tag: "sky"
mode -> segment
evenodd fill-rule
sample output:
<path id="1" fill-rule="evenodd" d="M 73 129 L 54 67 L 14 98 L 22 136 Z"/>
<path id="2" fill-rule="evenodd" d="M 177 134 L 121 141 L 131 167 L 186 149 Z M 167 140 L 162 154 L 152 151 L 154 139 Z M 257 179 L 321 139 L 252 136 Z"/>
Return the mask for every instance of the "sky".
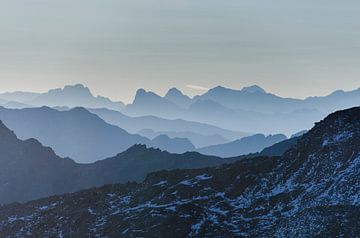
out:
<path id="1" fill-rule="evenodd" d="M 96 94 L 107 96 L 114 100 L 131 101 L 137 89 L 142 88 L 164 94 L 170 87 L 176 87 L 190 95 L 201 93 L 208 88 L 220 85 L 236 89 L 255 84 L 280 96 L 302 98 L 315 95 L 325 95 L 337 89 L 352 90 L 360 87 L 360 1 L 355 0 L 183 0 L 0 0 L 0 92 L 20 90 L 40 92 L 67 84 L 84 83 Z"/>

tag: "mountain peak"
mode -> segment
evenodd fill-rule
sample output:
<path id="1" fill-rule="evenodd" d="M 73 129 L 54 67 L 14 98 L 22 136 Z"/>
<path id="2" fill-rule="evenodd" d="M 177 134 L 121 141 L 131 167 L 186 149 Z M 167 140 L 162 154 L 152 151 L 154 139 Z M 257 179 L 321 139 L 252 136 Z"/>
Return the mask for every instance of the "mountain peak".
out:
<path id="1" fill-rule="evenodd" d="M 178 89 L 174 87 L 174 88 L 169 89 L 165 96 L 165 97 L 174 96 L 184 96 L 184 94 Z"/>
<path id="2" fill-rule="evenodd" d="M 226 88 L 222 86 L 219 85 L 209 90 L 210 91 L 223 91 L 227 89 L 228 88 Z"/>
<path id="3" fill-rule="evenodd" d="M 252 86 L 245 87 L 240 91 L 251 93 L 266 93 L 266 91 L 262 88 L 256 85 L 252 85 Z"/>
<path id="4" fill-rule="evenodd" d="M 63 89 L 61 90 L 64 92 L 80 94 L 87 94 L 92 96 L 92 95 L 89 88 L 84 86 L 83 84 L 77 84 L 73 85 L 65 85 Z"/>
<path id="5" fill-rule="evenodd" d="M 179 107 L 186 108 L 190 105 L 192 101 L 191 98 L 186 95 L 184 95 L 181 91 L 176 88 L 171 88 L 167 93 L 164 98 L 175 104 L 179 106 Z"/>
<path id="6" fill-rule="evenodd" d="M 137 90 L 136 93 L 136 97 L 139 96 L 146 94 L 146 91 L 142 88 L 141 88 Z"/>

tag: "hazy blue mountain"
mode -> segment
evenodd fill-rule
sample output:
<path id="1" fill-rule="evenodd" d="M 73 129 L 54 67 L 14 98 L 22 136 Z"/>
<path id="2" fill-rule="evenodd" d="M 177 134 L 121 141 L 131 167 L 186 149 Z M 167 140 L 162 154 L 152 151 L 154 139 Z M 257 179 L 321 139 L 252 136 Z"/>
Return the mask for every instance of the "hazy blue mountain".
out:
<path id="1" fill-rule="evenodd" d="M 218 134 L 208 135 L 204 135 L 197 133 L 196 133 L 189 131 L 180 132 L 172 131 L 159 131 L 155 132 L 154 130 L 150 129 L 143 129 L 138 132 L 138 134 L 142 135 L 151 139 L 156 137 L 157 136 L 164 134 L 170 137 L 171 138 L 186 138 L 190 140 L 193 145 L 197 148 L 213 145 L 222 144 L 229 142 L 230 140 Z"/>
<path id="2" fill-rule="evenodd" d="M 188 121 L 182 119 L 170 120 L 152 116 L 130 117 L 121 113 L 117 111 L 105 109 L 87 109 L 91 112 L 96 114 L 108 123 L 118 126 L 132 133 L 137 133 L 144 129 L 150 129 L 156 132 L 165 132 L 169 131 L 183 133 L 188 134 L 189 132 L 199 134 L 197 135 L 208 137 L 206 136 L 212 137 L 218 135 L 225 138 L 229 140 L 234 140 L 251 134 L 249 133 L 227 130 L 218 127 L 203 123 Z M 190 137 L 178 135 L 179 136 L 172 136 L 167 133 L 160 133 L 163 134 L 167 134 L 171 137 L 180 137 L 187 138 L 191 140 L 193 144 L 200 143 L 202 142 L 196 142 L 197 138 L 193 141 Z"/>
<path id="3" fill-rule="evenodd" d="M 306 109 L 294 111 L 290 113 L 278 113 L 268 114 L 251 111 L 237 110 L 227 108 L 218 103 L 208 100 L 198 100 L 197 102 L 191 105 L 184 117 L 189 120 L 198 121 L 222 127 L 229 130 L 246 131 L 251 131 L 253 132 L 270 134 L 279 133 L 290 135 L 298 131 L 311 128 L 314 122 L 319 120 L 324 117 L 324 114 L 316 110 Z"/>
<path id="4" fill-rule="evenodd" d="M 151 140 L 151 145 L 152 147 L 157 148 L 168 151 L 174 153 L 182 153 L 192 151 L 196 150 L 195 149 L 195 147 L 188 138 L 170 138 L 169 136 L 165 135 L 160 135 Z"/>
<path id="5" fill-rule="evenodd" d="M 338 90 L 326 96 L 318 97 L 311 97 L 307 98 L 304 100 L 305 104 L 308 107 L 312 107 L 317 109 L 323 112 L 328 113 L 346 108 L 357 106 L 360 104 L 360 88 L 358 88 L 358 89 L 350 91 L 348 91 Z"/>
<path id="6" fill-rule="evenodd" d="M 253 153 L 259 152 L 265 148 L 275 144 L 276 143 L 286 140 L 287 138 L 286 136 L 281 134 L 273 135 L 266 136 L 262 134 L 258 134 L 247 137 L 241 139 L 224 144 L 210 146 L 197 149 L 197 152 L 208 155 L 212 155 L 222 157 L 231 157 L 243 155 Z"/>
<path id="7" fill-rule="evenodd" d="M 117 110 L 121 110 L 124 108 L 124 104 L 121 102 L 114 102 L 109 99 L 105 97 L 99 96 L 95 97 L 88 88 L 81 84 L 74 85 L 67 85 L 63 88 L 52 89 L 45 93 L 20 92 L 16 92 L 6 93 L 0 94 L 0 98 L 12 103 L 13 105 L 17 104 L 16 108 L 21 108 L 35 106 L 41 106 L 58 107 L 66 106 L 71 108 L 76 107 L 90 107 L 94 108 L 101 107 Z M 5 101 L 2 105 L 6 107 Z M 8 107 L 12 106 L 10 104 Z"/>
<path id="8" fill-rule="evenodd" d="M 136 145 L 122 153 L 110 158 L 89 164 L 79 164 L 70 159 L 64 159 L 57 156 L 51 148 L 42 146 L 36 139 L 21 140 L 0 121 L 0 204 L 15 202 L 21 202 L 62 193 L 73 192 L 81 189 L 113 183 L 143 180 L 148 173 L 165 169 L 192 168 L 199 168 L 218 165 L 234 161 L 240 158 L 228 159 L 228 160 L 215 157 L 202 155 L 198 153 L 172 154 L 157 149 L 147 148 L 143 145 Z M 93 146 L 99 148 L 98 144 Z"/>
<path id="9" fill-rule="evenodd" d="M 267 92 L 258 86 L 254 85 L 255 86 L 245 87 L 241 90 L 231 89 L 219 86 L 211 89 L 202 95 L 195 97 L 194 100 L 210 100 L 218 103 L 230 109 L 237 109 L 253 111 L 265 113 L 274 113 L 278 112 L 285 113 L 289 113 L 297 110 L 308 109 L 314 109 L 327 114 L 328 113 L 341 109 L 357 106 L 360 102 L 360 88 L 355 90 L 349 91 L 338 90 L 326 96 L 314 97 L 310 97 L 303 100 L 290 98 L 284 98 Z"/>
<path id="10" fill-rule="evenodd" d="M 358 237 L 360 233 L 360 199 L 360 107 L 333 113 L 320 122 L 300 139 L 283 156 L 247 158 L 235 163 L 209 168 L 163 171 L 149 174 L 143 182 L 112 185 L 81 191 L 76 193 L 42 199 L 25 204 L 12 204 L 0 208 L 0 232 L 6 237 L 25 237 L 29 234 L 46 235 L 50 237 L 81 237 L 84 233 L 91 237 L 233 237 Z"/>
<path id="11" fill-rule="evenodd" d="M 79 162 L 91 162 L 111 156 L 125 150 L 131 146 L 138 143 L 147 144 L 151 144 L 150 140 L 142 136 L 130 134 L 119 127 L 108 124 L 96 115 L 89 112 L 83 108 L 75 108 L 68 111 L 58 111 L 54 109 L 46 107 L 40 107 L 42 108 L 12 109 L 0 108 L 0 119 L 22 139 L 35 138 L 45 145 L 52 147 L 59 156 L 64 157 L 69 157 Z"/>
<path id="12" fill-rule="evenodd" d="M 303 100 L 283 98 L 277 96 L 266 92 L 258 86 L 254 86 L 246 87 L 241 90 L 228 89 L 220 86 L 209 90 L 203 95 L 195 97 L 187 108 L 181 107 L 163 97 L 151 92 L 147 92 L 143 90 L 139 90 L 133 104 L 128 105 L 124 112 L 134 115 L 149 115 L 160 116 L 167 119 L 173 119 L 180 118 L 191 121 L 195 121 L 218 126 L 228 130 L 239 131 L 248 131 L 267 134 L 282 133 L 290 135 L 297 131 L 308 129 L 312 127 L 314 122 L 323 118 L 326 114 L 316 109 L 306 106 Z"/>
<path id="13" fill-rule="evenodd" d="M 227 108 L 232 109 L 236 109 L 252 111 L 266 113 L 273 113 L 277 112 L 288 113 L 293 111 L 297 109 L 301 109 L 302 100 L 298 99 L 283 98 L 267 92 L 263 89 L 258 86 L 254 86 L 246 87 L 240 90 L 231 89 L 219 86 L 209 90 L 209 91 L 200 96 L 195 97 L 194 100 L 210 100 L 220 104 Z"/>
<path id="14" fill-rule="evenodd" d="M 91 162 L 108 157 L 112 156 L 127 149 L 134 144 L 144 144 L 174 153 L 183 153 L 194 148 L 193 144 L 186 139 L 172 138 L 165 136 L 152 141 L 145 137 L 135 134 L 131 134 L 121 128 L 107 123 L 99 117 L 83 108 L 75 108 L 70 110 L 60 111 L 48 107 L 34 108 L 30 108 L 18 110 L 2 108 L 0 106 L 0 119 L 16 133 L 21 139 L 35 138 L 45 145 L 52 147 L 59 156 L 71 158 L 78 162 Z"/>
<path id="15" fill-rule="evenodd" d="M 253 93 L 261 93 L 266 94 L 266 91 L 262 88 L 256 85 L 251 86 L 245 87 L 240 91 L 244 92 Z"/>
<path id="16" fill-rule="evenodd" d="M 164 97 L 164 98 L 182 108 L 188 108 L 192 103 L 192 99 L 186 95 L 185 95 L 179 90 L 175 88 L 171 88 L 166 94 Z"/>
<path id="17" fill-rule="evenodd" d="M 167 118 L 174 119 L 179 118 L 182 114 L 183 109 L 176 104 L 150 91 L 147 92 L 143 89 L 139 89 L 136 93 L 135 98 L 132 104 L 127 105 L 124 111 L 127 115 L 138 116 L 149 115 L 164 116 Z"/>
<path id="18" fill-rule="evenodd" d="M 100 96 L 95 97 L 88 88 L 81 84 L 75 85 L 68 85 L 63 88 L 59 88 L 50 90 L 46 93 L 42 93 L 28 103 L 32 104 L 30 105 L 43 106 L 43 105 L 52 107 L 58 106 L 79 107 L 77 106 L 86 107 L 92 107 L 94 108 L 99 107 L 103 107 L 116 110 L 120 110 L 124 108 L 124 104 L 121 102 L 114 102 L 107 98 Z"/>
<path id="19" fill-rule="evenodd" d="M 177 100 L 175 106 L 170 104 L 171 102 L 164 97 L 149 92 L 156 100 L 145 100 L 148 104 L 136 101 L 136 115 L 154 115 L 169 119 L 180 118 L 187 120 L 201 122 L 218 126 L 229 130 L 242 131 L 248 131 L 267 134 L 282 133 L 289 135 L 293 134 L 298 131 L 307 130 L 312 127 L 314 122 L 319 120 L 329 113 L 336 110 L 358 105 L 360 102 L 360 89 L 346 92 L 342 91 L 337 91 L 329 95 L 321 97 L 315 97 L 304 99 L 284 98 L 267 92 L 259 86 L 255 86 L 245 87 L 241 90 L 231 89 L 219 86 L 211 89 L 202 95 L 197 96 L 192 99 L 190 104 L 189 98 L 185 99 L 178 90 L 172 89 L 174 96 Z M 186 101 L 186 103 L 181 103 L 178 101 Z M 186 109 L 185 104 L 189 105 Z"/>
<path id="20" fill-rule="evenodd" d="M 22 102 L 29 102 L 33 100 L 38 96 L 40 95 L 40 93 L 26 92 L 18 91 L 14 91 L 16 92 L 8 92 L 2 93 L 0 94 L 0 98 L 7 101 Z"/>
<path id="21" fill-rule="evenodd" d="M 27 108 L 34 107 L 34 106 L 27 104 L 19 102 L 13 101 L 8 101 L 5 103 L 1 104 L 1 106 L 8 108 L 18 109 Z"/>

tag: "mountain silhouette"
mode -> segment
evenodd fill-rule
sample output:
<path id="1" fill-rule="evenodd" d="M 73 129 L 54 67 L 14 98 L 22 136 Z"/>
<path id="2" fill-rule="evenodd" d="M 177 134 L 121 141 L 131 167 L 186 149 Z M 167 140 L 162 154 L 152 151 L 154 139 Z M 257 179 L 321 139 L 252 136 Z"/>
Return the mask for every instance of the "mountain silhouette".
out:
<path id="1" fill-rule="evenodd" d="M 126 131 L 116 126 L 108 124 L 96 115 L 91 113 L 83 108 L 76 108 L 66 111 L 58 111 L 54 109 L 46 107 L 22 109 L 8 109 L 0 107 L 0 119 L 10 128 L 15 131 L 19 138 L 24 139 L 35 138 L 45 145 L 50 146 L 56 153 L 62 157 L 69 157 L 78 162 L 85 163 L 89 163 L 112 156 L 127 149 L 135 144 L 145 144 L 173 152 L 186 152 L 188 148 L 193 148 L 191 142 L 181 140 L 177 140 L 167 137 L 160 141 L 157 140 L 153 142 L 145 137 L 134 134 L 130 134 Z"/>
<path id="2" fill-rule="evenodd" d="M 187 103 L 173 103 L 165 97 L 162 97 L 151 92 L 146 92 L 158 100 L 151 99 L 142 101 L 138 100 L 126 108 L 125 113 L 133 112 L 136 116 L 149 115 L 160 116 L 167 119 L 174 119 L 181 118 L 186 120 L 195 121 L 218 126 L 229 130 L 242 131 L 248 131 L 254 133 L 264 133 L 268 134 L 281 133 L 289 135 L 293 134 L 298 131 L 307 130 L 312 127 L 314 122 L 319 120 L 329 113 L 333 111 L 358 105 L 360 98 L 360 89 L 346 92 L 342 91 L 337 91 L 329 95 L 320 97 L 312 97 L 305 99 L 284 98 L 271 93 L 267 92 L 259 86 L 253 85 L 240 90 L 227 88 L 220 86 L 213 88 L 202 94 L 191 99 L 191 102 L 186 98 Z M 185 100 L 180 95 L 179 90 L 171 90 L 177 100 Z M 129 110 L 134 107 L 137 110 Z"/>
<path id="3" fill-rule="evenodd" d="M 180 138 L 174 137 L 176 138 L 170 138 L 169 136 L 165 135 L 159 135 L 153 139 L 151 145 L 152 147 L 161 149 L 166 150 L 173 153 L 182 153 L 192 151 L 196 150 L 195 149 L 195 147 L 188 138 Z"/>
<path id="4" fill-rule="evenodd" d="M 262 134 L 257 134 L 251 136 L 242 138 L 228 143 L 217 145 L 210 146 L 197 149 L 198 152 L 204 154 L 208 155 L 212 155 L 222 157 L 231 157 L 254 153 L 262 151 L 265 148 L 273 145 L 287 139 L 285 135 L 280 134 L 276 135 L 272 135 L 266 136 Z"/>
<path id="5" fill-rule="evenodd" d="M 172 88 L 168 90 L 168 91 L 164 97 L 164 98 L 182 108 L 187 108 L 191 105 L 192 101 L 192 99 L 186 95 L 185 95 L 179 90 L 175 88 Z"/>
<path id="6" fill-rule="evenodd" d="M 46 106 L 53 107 L 57 106 L 78 107 L 86 107 L 95 108 L 102 107 L 117 110 L 121 110 L 124 108 L 124 104 L 121 102 L 114 102 L 109 99 L 105 97 L 99 96 L 95 97 L 88 88 L 81 84 L 74 85 L 67 85 L 61 88 L 52 89 L 45 93 L 18 92 L 0 94 L 0 98 L 4 99 L 7 101 L 21 103 L 23 104 L 23 107 L 18 106 L 18 108 L 30 107 L 37 106 Z"/>
<path id="7" fill-rule="evenodd" d="M 210 136 L 219 135 L 229 140 L 235 140 L 235 139 L 250 135 L 250 133 L 227 130 L 214 126 L 208 124 L 191 121 L 187 121 L 182 119 L 177 119 L 173 120 L 165 119 L 159 117 L 151 116 L 131 117 L 117 111 L 105 109 L 87 109 L 91 112 L 97 115 L 110 124 L 116 125 L 132 133 L 137 133 L 144 129 L 150 129 L 156 132 L 156 133 L 161 132 L 172 131 L 182 133 L 184 132 L 185 134 L 189 132 L 198 134 L 204 136 Z M 170 136 L 173 137 L 182 137 L 190 139 L 194 144 L 197 143 L 189 138 L 191 137 L 184 136 Z M 161 133 L 157 135 L 164 134 L 165 133 Z"/>
<path id="8" fill-rule="evenodd" d="M 170 137 L 171 138 L 186 138 L 190 140 L 193 145 L 197 148 L 213 145 L 222 144 L 229 142 L 230 140 L 219 134 L 205 135 L 200 134 L 189 131 L 179 131 L 181 132 L 173 131 L 159 131 L 155 132 L 154 130 L 150 129 L 143 129 L 137 133 L 151 139 L 156 137 L 160 135 L 166 135 Z M 189 130 L 188 127 L 187 130 Z"/>
<path id="9" fill-rule="evenodd" d="M 181 115 L 182 110 L 179 106 L 172 102 L 152 92 L 148 92 L 143 89 L 137 90 L 135 98 L 132 104 L 127 105 L 126 109 L 124 111 L 125 113 L 133 116 L 146 115 L 154 115 L 163 116 L 174 119 Z"/>
<path id="10" fill-rule="evenodd" d="M 184 170 L 162 171 L 150 174 L 142 183 L 131 183 L 106 186 L 35 201 L 25 204 L 16 204 L 0 207 L 0 233 L 6 236 L 26 236 L 26 234 L 46 234 L 50 236 L 72 236 L 77 237 L 86 234 L 90 236 L 133 237 L 173 237 L 337 237 L 356 237 L 360 232 L 359 214 L 360 173 L 360 107 L 333 113 L 317 124 L 282 156 L 243 159 L 235 163 L 211 168 Z"/>
<path id="11" fill-rule="evenodd" d="M 0 121 L 0 204 L 15 202 L 24 202 L 30 200 L 53 195 L 76 191 L 82 189 L 107 184 L 132 181 L 142 181 L 148 173 L 166 169 L 191 168 L 198 168 L 218 165 L 234 161 L 241 158 L 235 158 L 226 160 L 212 156 L 206 156 L 195 152 L 182 154 L 172 154 L 158 149 L 148 148 L 144 145 L 135 145 L 124 152 L 120 153 L 113 157 L 88 164 L 80 164 L 70 159 L 58 157 L 50 147 L 45 147 L 41 143 L 34 139 L 21 140 Z"/>

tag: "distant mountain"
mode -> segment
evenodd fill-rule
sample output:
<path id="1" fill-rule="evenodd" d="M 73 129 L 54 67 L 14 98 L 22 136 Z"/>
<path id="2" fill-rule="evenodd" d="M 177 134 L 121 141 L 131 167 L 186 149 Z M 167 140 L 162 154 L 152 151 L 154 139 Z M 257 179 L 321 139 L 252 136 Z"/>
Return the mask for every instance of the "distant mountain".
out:
<path id="1" fill-rule="evenodd" d="M 40 95 L 40 93 L 26 92 L 18 91 L 14 91 L 16 92 L 10 92 L 0 93 L 0 98 L 7 101 L 20 102 L 29 102 L 33 100 L 38 96 Z"/>
<path id="2" fill-rule="evenodd" d="M 357 88 L 359 89 L 348 91 L 338 90 L 326 96 L 318 97 L 311 97 L 307 98 L 304 100 L 304 104 L 308 107 L 312 107 L 323 112 L 327 113 L 352 107 L 357 106 L 360 104 L 360 88 Z"/>
<path id="3" fill-rule="evenodd" d="M 229 140 L 235 140 L 235 139 L 250 135 L 250 133 L 227 130 L 218 127 L 203 123 L 188 121 L 181 119 L 172 120 L 166 119 L 161 118 L 153 116 L 129 117 L 124 114 L 117 111 L 105 109 L 87 109 L 92 113 L 96 114 L 108 123 L 118 126 L 132 133 L 137 133 L 144 129 L 150 129 L 156 132 L 172 131 L 186 134 L 189 132 L 199 134 L 203 136 L 210 136 L 219 135 Z M 182 137 L 190 139 L 195 145 L 197 142 L 186 136 L 172 136 L 167 133 L 160 133 L 163 134 L 167 134 L 171 137 Z"/>
<path id="4" fill-rule="evenodd" d="M 218 126 L 229 130 L 242 131 L 248 131 L 267 134 L 282 133 L 289 135 L 301 130 L 307 130 L 312 127 L 314 122 L 319 120 L 332 111 L 338 110 L 353 106 L 359 105 L 360 101 L 360 89 L 346 92 L 342 91 L 337 91 L 327 96 L 319 97 L 315 97 L 304 99 L 284 98 L 267 92 L 259 86 L 253 86 L 245 87 L 240 90 L 227 88 L 220 86 L 211 89 L 205 93 L 191 99 L 183 97 L 181 92 L 175 89 L 170 90 L 172 97 L 162 97 L 151 92 L 146 93 L 152 95 L 153 99 L 142 100 L 135 100 L 133 104 L 127 106 L 125 113 L 132 113 L 137 116 L 148 115 L 160 116 L 164 118 L 171 119 L 181 118 L 186 120 L 195 121 Z"/>
<path id="5" fill-rule="evenodd" d="M 180 132 L 172 131 L 159 131 L 155 132 L 154 130 L 150 129 L 143 129 L 138 132 L 138 134 L 142 135 L 151 139 L 156 137 L 160 135 L 166 135 L 170 137 L 171 138 L 185 138 L 189 139 L 196 148 L 198 148 L 212 145 L 223 144 L 229 142 L 230 140 L 221 135 L 217 134 L 209 135 L 204 135 L 197 133 L 196 133 L 189 131 Z"/>
<path id="6" fill-rule="evenodd" d="M 17 110 L 13 109 L 8 109 L 0 107 L 0 119 L 8 126 L 15 131 L 18 136 L 23 139 L 35 138 L 45 145 L 49 146 L 54 149 L 56 153 L 62 157 L 69 157 L 78 162 L 88 163 L 108 157 L 112 156 L 127 149 L 135 144 L 145 144 L 151 147 L 159 148 L 174 153 L 182 153 L 194 150 L 194 145 L 186 139 L 175 138 L 171 138 L 164 136 L 151 140 L 145 137 L 135 134 L 130 134 L 122 128 L 108 124 L 99 117 L 83 108 L 76 108 L 69 110 L 60 111 L 46 107 L 21 109 Z M 25 122 L 22 118 L 26 118 Z"/>
<path id="7" fill-rule="evenodd" d="M 217 165 L 233 161 L 237 159 L 227 160 L 215 157 L 202 155 L 197 153 L 172 154 L 155 149 L 148 149 L 143 145 L 136 145 L 122 153 L 110 158 L 90 164 L 79 164 L 70 159 L 64 159 L 57 156 L 51 148 L 42 146 L 36 139 L 21 140 L 0 121 L 0 204 L 15 202 L 22 202 L 42 197 L 76 191 L 80 189 L 107 184 L 120 182 L 137 181 L 143 180 L 148 173 L 165 169 L 190 168 L 198 168 Z M 0 224 L 0 233 L 2 237 L 1 228 Z"/>
<path id="8" fill-rule="evenodd" d="M 273 94 L 267 92 L 263 89 L 258 86 L 254 85 L 255 86 L 246 87 L 240 90 L 231 89 L 219 86 L 211 89 L 207 92 L 200 96 L 195 97 L 194 100 L 209 100 L 218 103 L 227 108 L 237 110 L 235 109 L 245 110 L 264 113 L 289 113 L 293 111 L 298 109 L 302 109 L 302 100 L 298 99 L 282 98 Z"/>
<path id="9" fill-rule="evenodd" d="M 198 152 L 204 154 L 208 155 L 212 155 L 222 157 L 231 157 L 243 155 L 253 153 L 259 152 L 265 148 L 287 139 L 285 135 L 280 134 L 276 135 L 272 135 L 266 136 L 262 134 L 258 134 L 247 137 L 231 142 L 224 144 L 210 146 L 197 149 Z"/>
<path id="10" fill-rule="evenodd" d="M 175 88 L 171 88 L 164 97 L 164 98 L 182 108 L 188 108 L 192 103 L 192 99 L 186 95 L 185 95 L 179 90 Z"/>
<path id="11" fill-rule="evenodd" d="M 182 108 L 176 104 L 152 92 L 148 92 L 143 89 L 137 90 L 135 98 L 132 104 L 127 105 L 124 111 L 126 114 L 134 116 L 150 115 L 165 116 L 168 118 L 173 119 L 179 118 L 182 112 Z"/>
<path id="12" fill-rule="evenodd" d="M 9 102 L 18 103 L 22 103 L 23 107 L 18 106 L 17 108 L 21 108 L 35 106 L 45 106 L 54 107 L 58 106 L 77 107 L 88 107 L 95 108 L 102 107 L 117 110 L 122 110 L 125 105 L 121 102 L 114 102 L 107 98 L 100 96 L 95 97 L 88 88 L 81 84 L 74 85 L 68 85 L 63 88 L 52 89 L 45 93 L 18 92 L 0 94 L 0 98 L 5 100 Z"/>
<path id="13" fill-rule="evenodd" d="M 0 233 L 5 237 L 22 237 L 28 234 L 45 235 L 51 237 L 80 237 L 84 234 L 91 237 L 270 237 L 357 237 L 360 232 L 360 199 L 360 107 L 333 113 L 307 133 L 289 150 L 281 157 L 259 157 L 242 160 L 233 164 L 227 164 L 219 167 L 188 170 L 163 171 L 151 174 L 141 183 L 131 183 L 120 185 L 110 185 L 99 188 L 39 200 L 24 204 L 16 204 L 0 207 Z"/>
<path id="14" fill-rule="evenodd" d="M 188 138 L 170 138 L 169 136 L 165 135 L 160 135 L 156 137 L 151 141 L 151 146 L 155 148 L 160 148 L 158 149 L 166 150 L 173 153 L 182 153 L 191 151 L 195 151 L 195 147 Z"/>
<path id="15" fill-rule="evenodd" d="M 0 119 L 22 139 L 35 138 L 45 145 L 49 146 L 54 149 L 56 153 L 62 157 L 69 157 L 79 162 L 87 163 L 112 156 L 127 149 L 134 144 L 151 144 L 150 140 L 142 136 L 130 134 L 119 127 L 108 124 L 96 115 L 89 112 L 83 108 L 75 108 L 68 111 L 58 111 L 54 109 L 46 107 L 22 109 L 8 109 L 0 107 Z"/>

